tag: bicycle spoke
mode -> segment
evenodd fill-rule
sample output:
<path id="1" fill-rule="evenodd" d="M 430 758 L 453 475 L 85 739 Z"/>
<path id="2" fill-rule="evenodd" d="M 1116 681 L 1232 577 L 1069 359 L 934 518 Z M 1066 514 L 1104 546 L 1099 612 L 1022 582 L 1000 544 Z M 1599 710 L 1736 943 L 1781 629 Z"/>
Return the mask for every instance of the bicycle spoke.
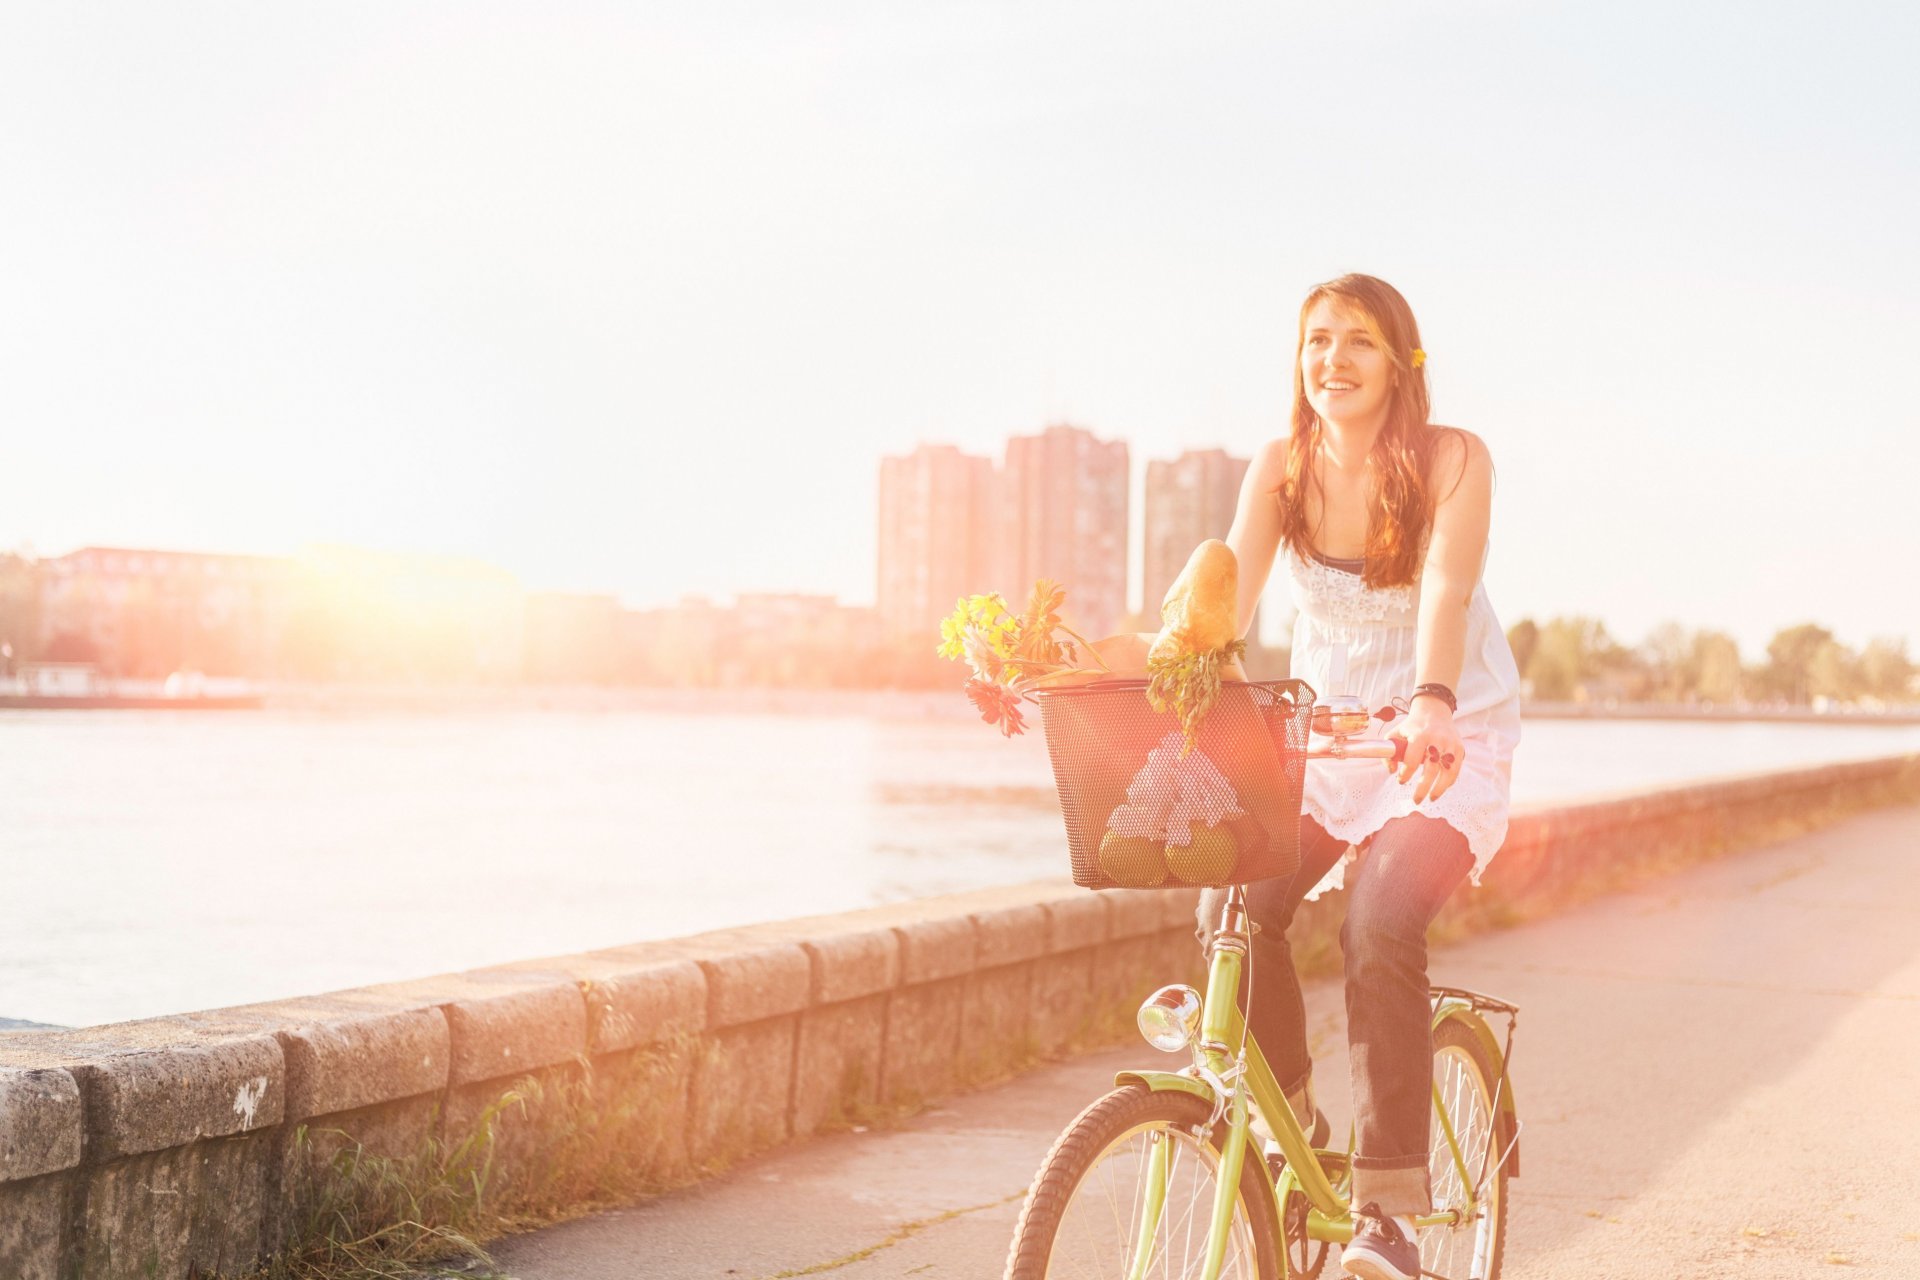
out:
<path id="1" fill-rule="evenodd" d="M 1048 1274 L 1053 1280 L 1106 1279 L 1138 1274 L 1161 1280 L 1197 1280 L 1204 1266 L 1218 1174 L 1217 1154 L 1180 1129 L 1164 1128 L 1140 1130 L 1117 1141 L 1087 1170 L 1064 1212 Z M 1257 1280 L 1244 1215 L 1237 1215 L 1232 1225 L 1221 1280 Z M 1140 1235 L 1152 1211 L 1155 1141 L 1167 1144 L 1164 1193 L 1160 1198 L 1159 1219 L 1146 1244 L 1144 1259 L 1139 1254 Z"/>
<path id="2" fill-rule="evenodd" d="M 1436 1210 L 1465 1215 L 1470 1193 L 1481 1180 L 1469 1166 L 1495 1129 L 1491 1098 L 1479 1067 L 1457 1045 L 1435 1053 L 1435 1113 L 1430 1124 L 1430 1177 Z M 1454 1280 L 1479 1280 L 1486 1269 L 1490 1235 L 1497 1227 L 1499 1179 L 1490 1180 L 1474 1201 L 1473 1215 L 1450 1225 L 1425 1228 L 1418 1234 L 1424 1272 Z M 1455 1142 L 1447 1143 L 1446 1129 L 1450 1124 Z"/>

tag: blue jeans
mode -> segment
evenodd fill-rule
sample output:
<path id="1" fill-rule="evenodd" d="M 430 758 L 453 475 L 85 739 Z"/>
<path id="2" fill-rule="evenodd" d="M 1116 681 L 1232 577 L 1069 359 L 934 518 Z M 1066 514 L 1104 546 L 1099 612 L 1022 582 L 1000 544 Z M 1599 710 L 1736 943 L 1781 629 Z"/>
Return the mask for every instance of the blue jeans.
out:
<path id="1" fill-rule="evenodd" d="M 1354 1164 L 1354 1205 L 1375 1201 L 1386 1214 L 1423 1213 L 1431 1209 L 1427 1172 L 1432 1056 L 1425 931 L 1447 898 L 1466 877 L 1474 862 L 1465 837 L 1441 820 L 1416 814 L 1386 822 L 1346 876 L 1346 916 L 1339 935 L 1344 957 L 1352 1097 L 1358 1133 Z M 1256 1000 L 1247 1023 L 1275 1075 L 1309 1128 L 1311 1062 L 1306 1041 L 1304 1006 L 1286 932 L 1303 897 L 1337 861 L 1347 847 L 1310 819 L 1302 818 L 1300 867 L 1292 878 L 1258 881 L 1247 885 L 1249 916 L 1259 927 L 1251 941 L 1252 974 L 1242 978 L 1242 1007 L 1250 977 Z M 1203 945 L 1217 928 L 1225 890 L 1204 890 L 1196 914 Z"/>

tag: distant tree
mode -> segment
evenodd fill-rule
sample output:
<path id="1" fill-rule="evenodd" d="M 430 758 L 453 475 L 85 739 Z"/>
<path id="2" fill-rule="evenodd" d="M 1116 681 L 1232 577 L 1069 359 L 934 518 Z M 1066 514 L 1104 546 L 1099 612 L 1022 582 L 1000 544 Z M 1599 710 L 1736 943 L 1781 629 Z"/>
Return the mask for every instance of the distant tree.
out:
<path id="1" fill-rule="evenodd" d="M 1659 701 L 1676 701 L 1684 699 L 1698 680 L 1694 666 L 1693 636 L 1678 622 L 1668 621 L 1657 626 L 1640 648 L 1639 657 L 1648 680 L 1650 696 Z"/>
<path id="2" fill-rule="evenodd" d="M 1908 657 L 1904 637 L 1878 637 L 1869 641 L 1859 658 L 1858 672 L 1863 692 L 1874 697 L 1893 702 L 1904 702 L 1910 697 L 1915 668 Z"/>
<path id="3" fill-rule="evenodd" d="M 1607 672 L 1617 672 L 1631 665 L 1631 656 L 1616 645 L 1599 619 L 1577 616 L 1552 619 L 1540 629 L 1524 673 L 1531 682 L 1534 696 L 1548 701 L 1570 699 L 1583 682 Z"/>
<path id="4" fill-rule="evenodd" d="M 1852 700 L 1861 690 L 1857 658 L 1849 648 L 1835 640 L 1830 640 L 1815 651 L 1808 668 L 1808 692 L 1811 697 L 1823 697 L 1839 701 Z"/>
<path id="5" fill-rule="evenodd" d="M 1523 673 L 1527 672 L 1537 645 L 1540 627 L 1530 618 L 1523 618 L 1507 630 L 1507 638 L 1517 669 Z"/>
<path id="6" fill-rule="evenodd" d="M 1533 696 L 1546 701 L 1563 701 L 1571 698 L 1580 677 L 1580 655 L 1565 633 L 1555 631 L 1550 627 L 1542 631 L 1530 658 L 1525 674 L 1532 687 Z"/>
<path id="7" fill-rule="evenodd" d="M 1803 704 L 1810 699 L 1815 663 L 1825 649 L 1835 641 L 1829 629 L 1810 623 L 1804 623 L 1778 631 L 1767 647 L 1768 662 L 1762 670 L 1762 679 L 1769 693 Z M 1824 660 L 1823 676 L 1832 674 L 1835 660 L 1830 656 Z"/>
<path id="8" fill-rule="evenodd" d="M 1649 697 L 1659 701 L 1707 701 L 1726 704 L 1739 698 L 1742 686 L 1742 669 L 1737 641 L 1725 633 L 1707 630 L 1694 632 L 1671 620 L 1657 626 L 1634 654 Z"/>
<path id="9" fill-rule="evenodd" d="M 1729 634 L 1713 631 L 1700 631 L 1693 636 L 1689 664 L 1689 683 L 1687 691 L 1703 700 L 1722 704 L 1733 703 L 1741 694 L 1743 669 L 1737 642 Z"/>

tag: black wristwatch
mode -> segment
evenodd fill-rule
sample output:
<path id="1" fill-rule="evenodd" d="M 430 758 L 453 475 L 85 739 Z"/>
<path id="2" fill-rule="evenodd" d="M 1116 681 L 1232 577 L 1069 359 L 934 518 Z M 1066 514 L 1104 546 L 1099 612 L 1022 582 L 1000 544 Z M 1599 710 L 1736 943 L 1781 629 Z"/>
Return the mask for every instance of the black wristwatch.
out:
<path id="1" fill-rule="evenodd" d="M 1450 713 L 1457 711 L 1457 697 L 1447 685 L 1436 682 L 1422 684 L 1416 687 L 1409 701 L 1424 695 L 1431 695 L 1441 700 L 1448 706 Z"/>

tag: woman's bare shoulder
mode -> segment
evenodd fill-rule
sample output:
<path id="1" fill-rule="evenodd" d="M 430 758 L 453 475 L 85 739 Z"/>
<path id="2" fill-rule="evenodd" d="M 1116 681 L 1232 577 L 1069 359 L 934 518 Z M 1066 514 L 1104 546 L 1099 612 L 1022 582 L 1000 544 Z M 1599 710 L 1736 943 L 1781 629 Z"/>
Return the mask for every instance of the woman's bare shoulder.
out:
<path id="1" fill-rule="evenodd" d="M 1260 446 L 1250 464 L 1250 471 L 1258 477 L 1265 488 L 1276 488 L 1285 477 L 1290 443 L 1289 437 L 1279 437 L 1268 441 Z"/>
<path id="2" fill-rule="evenodd" d="M 1437 438 L 1428 462 L 1428 482 L 1445 495 L 1471 474 L 1491 471 L 1491 455 L 1485 443 L 1477 434 L 1463 428 L 1435 424 L 1432 428 Z"/>
<path id="3" fill-rule="evenodd" d="M 1451 459 L 1457 463 L 1474 454 L 1484 454 L 1488 450 L 1484 440 L 1475 433 L 1462 427 L 1434 424 L 1431 428 L 1438 438 L 1437 456 Z"/>

